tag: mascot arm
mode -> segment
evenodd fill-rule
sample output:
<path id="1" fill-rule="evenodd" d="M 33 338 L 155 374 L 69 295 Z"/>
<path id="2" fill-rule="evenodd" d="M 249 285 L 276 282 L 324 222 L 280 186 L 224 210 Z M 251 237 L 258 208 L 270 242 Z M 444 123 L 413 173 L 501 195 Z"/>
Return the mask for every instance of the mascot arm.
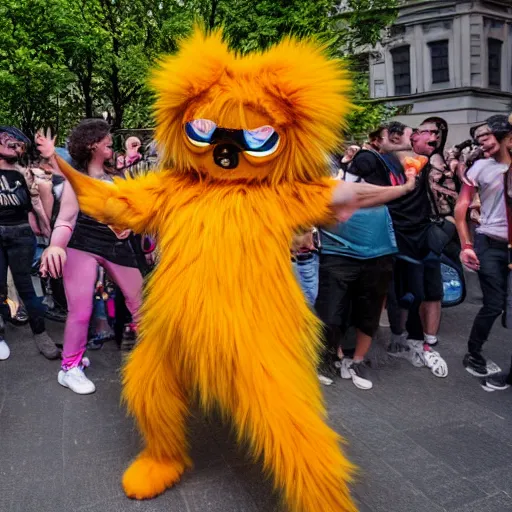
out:
<path id="1" fill-rule="evenodd" d="M 296 184 L 285 192 L 286 198 L 284 208 L 284 214 L 290 221 L 292 229 L 306 226 L 327 224 L 346 221 L 358 209 L 382 205 L 394 200 L 414 190 L 416 177 L 414 173 L 408 173 L 406 184 L 399 186 L 392 186 L 384 187 L 362 183 L 352 183 L 331 179 L 326 179 L 319 182 L 306 184 L 307 183 Z"/>
<path id="2" fill-rule="evenodd" d="M 110 183 L 90 177 L 77 171 L 61 158 L 57 157 L 58 164 L 61 171 L 73 187 L 82 212 L 120 231 L 130 229 L 138 233 L 156 231 L 158 214 L 162 207 L 164 200 L 164 176 L 157 173 L 149 173 L 134 179 L 130 178 L 126 179 L 114 178 L 114 183 Z"/>

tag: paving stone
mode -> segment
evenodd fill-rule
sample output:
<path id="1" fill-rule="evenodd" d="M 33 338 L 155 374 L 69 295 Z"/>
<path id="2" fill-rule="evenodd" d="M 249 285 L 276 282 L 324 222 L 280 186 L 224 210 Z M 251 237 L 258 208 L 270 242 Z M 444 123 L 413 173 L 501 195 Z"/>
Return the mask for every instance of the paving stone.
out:
<path id="1" fill-rule="evenodd" d="M 512 510 L 512 498 L 505 493 L 501 492 L 497 494 L 477 501 L 460 508 L 455 509 L 453 512 L 507 512 Z"/>
<path id="2" fill-rule="evenodd" d="M 214 416 L 208 418 L 194 410 L 188 429 L 195 469 L 186 473 L 179 485 L 153 500 L 136 502 L 125 497 L 120 484 L 122 473 L 142 445 L 137 429 L 120 403 L 119 371 L 122 355 L 113 343 L 107 343 L 102 350 L 90 354 L 92 365 L 87 373 L 97 385 L 97 394 L 85 397 L 76 395 L 58 385 L 56 378 L 60 362 L 46 360 L 36 352 L 28 327 L 8 327 L 7 333 L 12 355 L 10 359 L 0 363 L 0 512 L 53 512 L 60 510 L 91 512 L 254 512 L 287 512 L 279 508 L 279 501 L 258 465 L 251 462 L 244 448 L 237 447 L 230 428 Z M 409 363 L 399 360 L 372 372 L 375 386 L 370 392 L 357 390 L 350 381 L 336 380 L 332 388 L 324 388 L 330 424 L 347 440 L 346 455 L 361 468 L 352 490 L 362 512 L 506 512 L 512 509 L 512 392 L 485 393 L 461 365 L 472 319 L 478 310 L 478 306 L 466 305 L 444 311 L 439 350 L 449 363 L 450 373 L 447 379 L 436 379 L 427 369 L 415 369 Z M 486 354 L 500 365 L 507 366 L 511 360 L 510 333 L 497 325 L 485 348 Z M 62 335 L 62 325 L 49 323 L 49 330 L 57 340 Z"/>
<path id="3" fill-rule="evenodd" d="M 467 476 L 476 475 L 484 471 L 506 466 L 512 459 L 512 447 L 501 442 L 484 430 L 475 425 L 462 424 L 457 426 L 450 425 L 433 429 L 414 430 L 408 431 L 409 436 L 425 449 L 463 475 Z"/>

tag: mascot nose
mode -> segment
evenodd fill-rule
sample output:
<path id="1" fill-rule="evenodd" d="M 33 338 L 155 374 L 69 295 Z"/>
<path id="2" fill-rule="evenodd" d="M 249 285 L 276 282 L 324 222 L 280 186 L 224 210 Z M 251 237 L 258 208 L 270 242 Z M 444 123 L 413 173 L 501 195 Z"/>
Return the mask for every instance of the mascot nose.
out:
<path id="1" fill-rule="evenodd" d="M 232 169 L 237 167 L 239 162 L 239 155 L 240 149 L 236 146 L 232 144 L 221 144 L 216 146 L 213 153 L 213 157 L 215 164 L 222 168 L 227 169 Z"/>

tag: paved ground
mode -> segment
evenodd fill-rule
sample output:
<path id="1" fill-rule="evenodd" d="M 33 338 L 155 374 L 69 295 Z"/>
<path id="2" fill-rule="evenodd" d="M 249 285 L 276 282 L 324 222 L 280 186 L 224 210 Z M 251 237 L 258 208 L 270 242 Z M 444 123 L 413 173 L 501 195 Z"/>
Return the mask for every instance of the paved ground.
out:
<path id="1" fill-rule="evenodd" d="M 112 512 L 273 512 L 279 510 L 275 500 L 259 469 L 246 461 L 218 420 L 195 416 L 191 423 L 192 454 L 196 465 L 179 486 L 153 501 L 135 502 L 124 498 L 120 485 L 120 475 L 128 462 L 138 451 L 139 439 L 131 421 L 120 406 L 118 372 L 120 357 L 113 344 L 91 355 L 93 365 L 88 372 L 99 388 L 95 395 L 82 398 L 59 386 L 56 379 L 59 362 L 48 362 L 36 353 L 27 328 L 11 328 L 8 333 L 12 350 L 11 360 L 0 363 L 0 512 L 56 512 L 65 511 Z M 425 369 L 415 369 L 403 360 L 374 372 L 374 389 L 368 392 L 358 391 L 350 382 L 338 380 L 335 386 L 325 389 L 331 424 L 350 441 L 348 453 L 361 469 L 354 491 L 362 512 L 504 512 L 512 510 L 512 392 L 485 393 L 461 365 L 466 338 L 477 306 L 466 304 L 444 312 L 440 350 L 448 361 L 450 373 L 446 380 L 437 379 Z M 512 350 L 511 334 L 498 327 L 488 345 L 488 354 L 499 364 L 507 364 Z M 61 326 L 51 325 L 54 336 L 60 336 Z"/>

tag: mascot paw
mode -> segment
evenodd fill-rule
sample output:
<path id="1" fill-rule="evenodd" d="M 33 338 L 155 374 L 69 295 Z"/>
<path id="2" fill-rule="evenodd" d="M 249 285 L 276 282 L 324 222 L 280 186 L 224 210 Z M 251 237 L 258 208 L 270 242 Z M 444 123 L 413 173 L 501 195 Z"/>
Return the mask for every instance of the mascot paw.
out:
<path id="1" fill-rule="evenodd" d="M 163 492 L 177 482 L 178 482 L 186 466 L 184 462 L 168 461 L 158 461 L 145 454 L 141 454 L 130 466 L 126 471 L 123 476 L 122 484 L 127 497 L 141 500 L 155 497 Z"/>

